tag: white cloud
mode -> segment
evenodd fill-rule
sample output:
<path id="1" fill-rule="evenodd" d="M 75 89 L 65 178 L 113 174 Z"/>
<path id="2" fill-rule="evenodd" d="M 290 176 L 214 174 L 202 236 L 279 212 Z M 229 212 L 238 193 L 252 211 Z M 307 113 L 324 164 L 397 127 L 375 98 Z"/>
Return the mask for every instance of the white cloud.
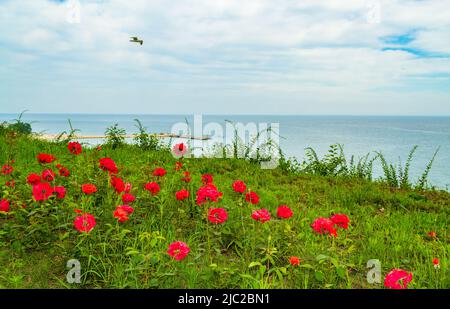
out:
<path id="1" fill-rule="evenodd" d="M 380 0 L 381 15 L 380 24 L 369 23 L 367 19 L 368 3 L 377 0 L 309 0 L 305 1 L 235 0 L 144 1 L 94 0 L 81 1 L 81 23 L 69 23 L 67 19 L 67 6 L 54 1 L 36 0 L 32 1 L 0 1 L 0 62 L 3 72 L 8 74 L 9 94 L 17 96 L 14 101 L 27 103 L 28 97 L 20 95 L 20 89 L 27 87 L 36 93 L 35 98 L 50 102 L 54 99 L 33 89 L 55 85 L 55 92 L 71 92 L 65 88 L 89 89 L 93 97 L 115 100 L 114 96 L 105 96 L 101 89 L 109 89 L 118 93 L 116 100 L 125 99 L 127 94 L 138 89 L 164 102 L 163 95 L 180 96 L 163 105 L 168 113 L 188 100 L 192 110 L 204 110 L 210 96 L 234 97 L 228 108 L 241 108 L 248 97 L 269 104 L 277 102 L 277 97 L 285 102 L 286 112 L 302 112 L 307 101 L 318 102 L 313 110 L 326 113 L 334 103 L 363 113 L 370 111 L 373 100 L 403 100 L 419 111 L 420 100 L 429 95 L 445 113 L 450 113 L 450 107 L 441 104 L 449 99 L 441 94 L 445 89 L 445 82 L 430 88 L 438 73 L 441 81 L 450 75 L 450 58 L 430 58 L 418 57 L 404 50 L 381 51 L 386 45 L 381 38 L 388 36 L 399 36 L 414 30 L 416 38 L 405 47 L 428 53 L 450 54 L 449 36 L 450 32 L 450 0 L 408 1 Z M 144 39 L 144 46 L 128 43 L 130 35 L 137 35 Z M 37 84 L 29 87 L 30 75 L 35 77 Z M 412 93 L 421 93 L 415 97 L 404 94 L 406 88 Z M 417 79 L 425 80 L 424 86 L 417 85 Z M 387 89 L 400 89 L 397 93 Z M 117 102 L 118 112 L 123 111 Z M 250 105 L 248 112 L 254 110 Z"/>

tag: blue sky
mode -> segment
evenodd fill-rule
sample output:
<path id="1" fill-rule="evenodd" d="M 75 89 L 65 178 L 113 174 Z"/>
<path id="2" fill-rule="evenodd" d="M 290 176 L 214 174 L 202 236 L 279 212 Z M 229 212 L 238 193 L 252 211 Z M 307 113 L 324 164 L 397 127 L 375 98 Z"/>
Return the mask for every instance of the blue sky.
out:
<path id="1" fill-rule="evenodd" d="M 31 112 L 76 113 L 289 114 L 450 115 L 450 0 L 278 0 L 189 0 L 166 1 L 158 0 L 80 0 L 60 1 L 40 0 L 26 1 L 0 0 L 0 113 L 15 113 L 25 109 Z M 143 47 L 128 41 L 135 34 L 144 40 Z"/>

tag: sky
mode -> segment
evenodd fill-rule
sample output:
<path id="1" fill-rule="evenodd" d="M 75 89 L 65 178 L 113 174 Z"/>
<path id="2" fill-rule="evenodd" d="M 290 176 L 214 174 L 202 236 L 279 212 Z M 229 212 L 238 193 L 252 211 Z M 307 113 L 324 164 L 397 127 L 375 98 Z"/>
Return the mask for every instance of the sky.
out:
<path id="1" fill-rule="evenodd" d="M 0 0 L 0 113 L 17 113 L 25 109 L 32 113 L 233 114 L 419 115 L 450 115 L 450 0 L 218 0 L 65 0 Z M 143 46 L 128 41 L 131 35 L 145 40 Z"/>

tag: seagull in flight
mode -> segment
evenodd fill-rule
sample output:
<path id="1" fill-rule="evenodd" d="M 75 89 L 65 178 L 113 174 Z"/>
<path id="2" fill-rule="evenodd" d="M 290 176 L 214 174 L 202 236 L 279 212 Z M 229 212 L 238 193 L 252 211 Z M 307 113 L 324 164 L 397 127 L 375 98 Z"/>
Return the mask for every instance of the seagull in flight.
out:
<path id="1" fill-rule="evenodd" d="M 139 43 L 141 45 L 143 45 L 143 40 L 139 40 L 138 37 L 129 37 L 131 38 L 130 42 Z"/>

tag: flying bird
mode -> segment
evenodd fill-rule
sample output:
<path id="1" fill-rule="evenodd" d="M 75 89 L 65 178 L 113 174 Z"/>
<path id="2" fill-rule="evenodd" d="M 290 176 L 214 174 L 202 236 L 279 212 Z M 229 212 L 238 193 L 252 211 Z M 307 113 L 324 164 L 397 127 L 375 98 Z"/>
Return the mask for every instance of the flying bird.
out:
<path id="1" fill-rule="evenodd" d="M 131 38 L 130 42 L 139 43 L 141 45 L 143 44 L 143 40 L 139 40 L 138 37 L 131 37 Z"/>

